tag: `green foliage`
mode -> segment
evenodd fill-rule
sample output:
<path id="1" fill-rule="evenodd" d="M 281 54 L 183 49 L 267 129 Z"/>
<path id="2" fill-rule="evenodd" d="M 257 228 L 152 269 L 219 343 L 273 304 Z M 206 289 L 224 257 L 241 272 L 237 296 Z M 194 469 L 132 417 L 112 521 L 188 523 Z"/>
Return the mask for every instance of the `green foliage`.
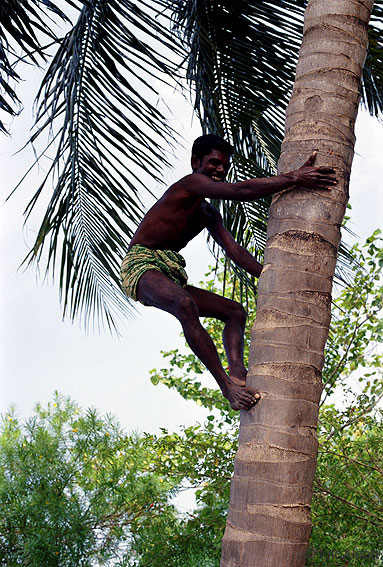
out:
<path id="1" fill-rule="evenodd" d="M 179 434 L 163 431 L 161 435 L 126 436 L 112 417 L 99 417 L 95 410 L 83 411 L 72 401 L 56 394 L 54 401 L 45 409 L 37 405 L 35 415 L 22 425 L 11 411 L 3 417 L 0 429 L 0 565 L 10 567 L 27 564 L 33 567 L 44 565 L 63 567 L 103 565 L 117 565 L 129 567 L 152 567 L 166 565 L 170 567 L 212 567 L 219 564 L 220 544 L 225 523 L 229 484 L 236 445 L 231 433 L 213 430 L 211 415 L 204 426 L 184 427 Z M 180 514 L 172 500 L 178 492 L 191 488 L 196 490 L 197 508 L 192 513 Z"/>
<path id="2" fill-rule="evenodd" d="M 372 409 L 383 396 L 382 366 L 383 362 L 382 349 L 377 347 L 383 343 L 383 321 L 382 317 L 383 295 L 383 283 L 381 275 L 383 260 L 382 233 L 377 229 L 367 240 L 364 246 L 355 245 L 351 252 L 355 261 L 352 266 L 353 274 L 353 284 L 343 288 L 333 302 L 332 317 L 329 338 L 326 346 L 323 376 L 325 391 L 322 401 L 323 404 L 336 389 L 353 401 L 348 404 L 350 415 L 362 415 Z M 358 389 L 352 385 L 352 381 L 356 376 L 359 383 Z"/>
<path id="3" fill-rule="evenodd" d="M 340 554 L 332 557 L 331 566 L 345 566 L 345 556 L 348 560 L 347 564 L 354 567 L 382 565 L 378 560 L 383 551 L 382 537 L 383 523 L 383 413 L 379 411 L 376 417 L 370 415 L 363 417 L 351 424 L 347 417 L 337 412 L 333 406 L 329 406 L 321 412 L 320 443 L 317 470 L 312 508 L 314 528 L 311 541 L 313 559 L 318 558 L 312 565 L 331 564 L 318 562 L 321 553 L 325 556 L 325 550 L 337 550 Z"/>
<path id="4" fill-rule="evenodd" d="M 135 435 L 127 437 L 111 417 L 101 418 L 94 409 L 84 412 L 69 400 L 56 396 L 55 401 L 45 409 L 37 407 L 35 415 L 23 426 L 11 412 L 3 418 L 0 441 L 0 564 L 9 567 L 23 564 L 38 567 L 45 565 L 69 566 L 114 565 L 116 557 L 124 559 L 132 531 L 137 531 L 142 522 L 149 522 L 154 514 L 174 514 L 174 508 L 166 502 L 174 489 L 169 483 L 152 472 L 152 457 L 141 440 Z"/>
<path id="5" fill-rule="evenodd" d="M 171 483 L 176 482 L 181 483 L 180 490 L 194 489 L 197 502 L 196 509 L 167 523 L 161 532 L 152 522 L 136 535 L 133 546 L 139 556 L 138 567 L 161 567 L 165 565 L 171 567 L 218 567 L 220 558 L 220 546 L 226 521 L 227 507 L 229 496 L 229 483 L 233 470 L 234 455 L 236 450 L 236 441 L 231 432 L 216 431 L 209 416 L 206 424 L 182 428 L 181 434 L 169 433 L 163 429 L 161 436 L 145 435 L 148 451 L 153 451 L 157 456 L 156 471 Z"/>
<path id="6" fill-rule="evenodd" d="M 205 525 L 200 518 L 191 515 L 187 520 L 175 521 L 173 517 L 169 520 L 158 516 L 145 527 L 137 538 L 133 539 L 132 548 L 139 558 L 137 562 L 128 560 L 126 566 L 153 567 L 218 567 L 222 534 L 209 524 Z M 161 529 L 161 537 L 158 536 Z"/>

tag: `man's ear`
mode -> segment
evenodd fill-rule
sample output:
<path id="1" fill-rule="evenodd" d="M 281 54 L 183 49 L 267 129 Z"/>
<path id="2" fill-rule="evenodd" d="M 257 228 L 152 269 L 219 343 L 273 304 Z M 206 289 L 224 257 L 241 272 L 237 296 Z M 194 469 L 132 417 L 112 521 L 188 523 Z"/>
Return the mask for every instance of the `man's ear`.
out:
<path id="1" fill-rule="evenodd" d="M 193 172 L 199 168 L 201 161 L 197 156 L 198 155 L 192 154 L 191 160 L 191 164 L 192 170 Z"/>

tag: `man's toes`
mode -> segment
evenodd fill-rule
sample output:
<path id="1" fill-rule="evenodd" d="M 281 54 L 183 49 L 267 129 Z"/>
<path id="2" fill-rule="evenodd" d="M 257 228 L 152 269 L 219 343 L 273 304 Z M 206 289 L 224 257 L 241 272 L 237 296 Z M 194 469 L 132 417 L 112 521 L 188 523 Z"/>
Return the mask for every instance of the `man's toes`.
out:
<path id="1" fill-rule="evenodd" d="M 248 392 L 244 392 L 243 397 L 245 399 L 250 402 L 254 400 L 254 397 L 252 393 Z"/>
<path id="2" fill-rule="evenodd" d="M 245 403 L 246 409 L 248 409 L 254 405 L 256 405 L 255 404 L 257 400 L 253 397 L 255 396 L 249 395 L 251 396 L 246 396 L 243 400 L 244 405 Z"/>
<path id="3" fill-rule="evenodd" d="M 247 393 L 248 394 L 250 395 L 251 400 L 256 402 L 257 401 L 259 400 L 261 396 L 260 395 L 258 392 L 252 390 L 248 390 Z"/>
<path id="4" fill-rule="evenodd" d="M 259 393 L 255 391 L 252 391 L 251 394 L 253 400 L 258 401 L 261 397 Z"/>
<path id="5" fill-rule="evenodd" d="M 254 406 L 259 400 L 261 396 L 257 393 L 255 393 L 252 397 L 249 408 L 246 409 L 249 409 Z"/>

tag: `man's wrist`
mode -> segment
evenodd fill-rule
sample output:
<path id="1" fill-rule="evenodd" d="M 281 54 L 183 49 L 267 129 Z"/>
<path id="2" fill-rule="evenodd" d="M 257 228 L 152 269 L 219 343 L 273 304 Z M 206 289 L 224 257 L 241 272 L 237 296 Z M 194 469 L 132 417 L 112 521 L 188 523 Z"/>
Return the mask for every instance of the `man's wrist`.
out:
<path id="1" fill-rule="evenodd" d="M 286 188 L 291 187 L 291 186 L 296 184 L 297 181 L 296 176 L 294 171 L 292 171 L 281 175 L 284 179 L 284 183 L 286 186 Z"/>

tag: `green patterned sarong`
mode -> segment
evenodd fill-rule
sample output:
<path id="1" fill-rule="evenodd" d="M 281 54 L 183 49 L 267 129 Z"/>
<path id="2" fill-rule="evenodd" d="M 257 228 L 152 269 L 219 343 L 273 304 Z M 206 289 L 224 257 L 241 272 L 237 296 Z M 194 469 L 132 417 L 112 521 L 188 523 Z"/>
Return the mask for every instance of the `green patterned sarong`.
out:
<path id="1" fill-rule="evenodd" d="M 122 288 L 126 295 L 136 301 L 138 301 L 137 296 L 137 288 L 140 277 L 148 270 L 156 270 L 161 272 L 183 288 L 187 285 L 187 275 L 184 269 L 185 265 L 185 261 L 181 254 L 177 252 L 169 250 L 158 250 L 152 249 L 140 244 L 134 244 L 123 260 L 120 273 Z"/>

